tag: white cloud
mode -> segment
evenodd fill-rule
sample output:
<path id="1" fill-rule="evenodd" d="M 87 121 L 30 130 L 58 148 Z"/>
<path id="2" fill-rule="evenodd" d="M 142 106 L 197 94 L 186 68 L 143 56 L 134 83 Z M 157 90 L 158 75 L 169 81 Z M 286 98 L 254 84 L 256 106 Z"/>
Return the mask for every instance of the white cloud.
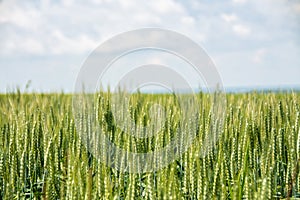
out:
<path id="1" fill-rule="evenodd" d="M 261 73 L 261 77 L 256 77 L 257 71 L 268 72 L 270 66 L 279 68 L 283 66 L 289 70 L 291 65 L 297 73 L 291 73 L 294 77 L 291 82 L 299 83 L 299 77 L 295 76 L 299 74 L 299 57 L 300 49 L 294 38 L 299 39 L 299 16 L 294 14 L 300 13 L 299 2 L 283 0 L 266 0 L 262 1 L 256 0 L 207 1 L 189 0 L 185 1 L 169 0 L 159 1 L 137 0 L 89 0 L 85 1 L 67 0 L 57 1 L 45 0 L 33 1 L 3 0 L 0 4 L 0 68 L 11 68 L 17 61 L 27 67 L 32 66 L 38 68 L 42 66 L 47 69 L 59 66 L 64 72 L 70 70 L 65 68 L 71 64 L 79 69 L 80 61 L 84 59 L 86 55 L 107 39 L 121 32 L 146 27 L 156 27 L 170 29 L 183 34 L 203 45 L 212 58 L 222 57 L 218 64 L 227 75 L 224 79 L 224 83 L 238 85 L 242 83 L 250 85 L 253 77 L 258 82 L 265 83 L 265 73 Z M 284 44 L 291 44 L 283 51 L 274 52 L 274 47 L 281 50 Z M 46 79 L 51 76 L 47 73 L 40 75 L 37 79 Z M 280 78 L 272 80 L 268 78 L 267 82 L 277 84 Z M 15 80 L 13 76 L 6 76 L 7 82 Z M 132 43 L 137 42 L 138 38 L 134 37 L 128 42 Z M 31 59 L 17 60 L 24 55 Z M 44 87 L 48 87 L 55 81 L 51 81 Z M 41 54 L 45 60 L 37 59 Z M 30 69 L 28 68 L 28 77 L 31 78 Z M 53 72 L 51 77 L 55 77 L 57 72 Z M 65 58 L 57 61 L 57 57 Z M 260 47 L 270 47 L 266 50 Z M 52 65 L 49 60 L 56 62 Z M 17 59 L 16 55 L 23 55 Z M 73 85 L 69 81 L 66 85 Z M 121 47 L 123 43 L 114 48 Z M 289 66 L 285 62 L 289 60 Z M 272 68 L 274 74 L 276 74 L 274 68 Z M 36 61 L 40 62 L 33 66 Z M 237 81 L 232 81 L 235 77 Z M 284 73 L 283 71 L 277 77 Z"/>
<path id="2" fill-rule="evenodd" d="M 32 54 L 40 54 L 44 53 L 45 50 L 43 44 L 38 40 L 34 38 L 27 38 L 24 40 L 20 41 L 20 42 L 16 48 L 20 48 L 21 51 L 25 51 Z"/>
<path id="3" fill-rule="evenodd" d="M 1 4 L 0 15 L 0 27 L 2 23 L 3 24 L 11 24 L 26 30 L 31 30 L 29 31 L 37 30 L 37 28 L 41 23 L 40 19 L 41 15 L 40 11 L 36 10 L 37 9 L 24 8 L 17 6 L 13 4 L 8 4 L 5 0 L 2 6 Z"/>
<path id="4" fill-rule="evenodd" d="M 247 2 L 247 0 L 231 0 L 234 2 L 232 3 L 239 4 L 243 4 Z"/>
<path id="5" fill-rule="evenodd" d="M 158 2 L 154 2 L 150 4 L 152 8 L 159 13 L 165 14 L 168 13 L 183 13 L 184 11 L 183 6 L 178 3 L 172 0 L 166 0 Z M 137 5 L 136 3 L 135 5 Z"/>
<path id="6" fill-rule="evenodd" d="M 98 4 L 109 3 L 113 0 L 91 0 L 91 2 L 97 5 Z"/>
<path id="7" fill-rule="evenodd" d="M 62 4 L 67 7 L 69 7 L 73 5 L 74 1 L 72 0 L 62 0 Z"/>
<path id="8" fill-rule="evenodd" d="M 195 23 L 195 19 L 193 17 L 187 16 L 185 16 L 181 18 L 181 22 L 184 24 L 189 25 L 194 25 Z"/>
<path id="9" fill-rule="evenodd" d="M 234 22 L 238 20 L 238 17 L 234 14 L 225 14 L 225 13 L 221 15 L 221 17 L 224 21 L 229 23 Z"/>
<path id="10" fill-rule="evenodd" d="M 233 26 L 233 30 L 235 34 L 241 37 L 245 37 L 247 36 L 251 33 L 251 29 L 248 27 L 244 25 L 240 24 L 237 24 Z"/>
<path id="11" fill-rule="evenodd" d="M 22 53 L 26 52 L 29 54 L 41 55 L 41 54 L 45 53 L 45 48 L 43 44 L 37 39 L 33 37 L 20 38 L 16 35 L 12 35 L 10 40 L 4 41 L 1 45 L 0 54 L 5 55 L 13 55 Z"/>
<path id="12" fill-rule="evenodd" d="M 183 5 L 173 0 L 166 0 L 159 3 L 152 1 L 142 1 L 138 4 L 134 1 L 126 1 L 120 0 L 116 1 L 106 0 L 92 0 L 80 3 L 80 2 L 75 3 L 74 0 L 66 0 L 55 2 L 47 0 L 43 0 L 35 5 L 32 3 L 19 3 L 15 0 L 14 3 L 5 3 L 7 2 L 0 4 L 0 28 L 3 26 L 9 27 L 1 35 L 0 41 L 2 50 L 6 45 L 10 45 L 10 52 L 12 55 L 17 52 L 27 54 L 34 54 L 43 52 L 49 54 L 76 54 L 91 51 L 105 39 L 109 38 L 117 33 L 144 27 L 162 27 L 170 29 L 174 29 L 180 32 L 189 33 L 197 31 L 195 19 L 188 13 Z M 31 41 L 33 49 L 31 50 L 29 45 L 23 48 L 17 48 L 15 43 L 22 40 L 27 41 Z M 34 43 L 30 38 L 36 38 Z M 194 35 L 204 35 L 198 33 Z M 17 26 L 19 30 L 15 30 Z M 84 15 L 79 13 L 85 13 Z"/>
<path id="13" fill-rule="evenodd" d="M 298 14 L 300 14 L 300 3 L 296 3 L 292 5 L 292 10 L 293 10 Z"/>
<path id="14" fill-rule="evenodd" d="M 62 32 L 58 30 L 54 30 L 51 35 L 52 35 L 51 39 L 49 39 L 47 43 L 49 47 L 50 52 L 57 55 L 70 53 L 70 51 L 75 54 L 79 54 L 83 52 L 90 51 L 95 48 L 96 48 L 97 44 L 96 41 L 93 40 L 86 35 L 80 35 L 74 38 L 69 38 L 65 36 Z"/>

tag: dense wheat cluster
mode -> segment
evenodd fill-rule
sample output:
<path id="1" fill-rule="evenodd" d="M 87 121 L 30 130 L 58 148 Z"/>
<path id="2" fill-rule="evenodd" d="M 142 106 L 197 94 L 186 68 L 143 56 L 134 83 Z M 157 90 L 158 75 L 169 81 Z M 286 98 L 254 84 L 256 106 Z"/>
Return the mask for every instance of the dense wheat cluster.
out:
<path id="1" fill-rule="evenodd" d="M 196 138 L 192 146 L 179 158 L 164 168 L 155 172 L 141 173 L 123 173 L 106 166 L 90 153 L 86 149 L 77 133 L 72 110 L 72 96 L 64 94 L 23 94 L 19 93 L 0 95 L 0 199 L 270 199 L 294 197 L 300 197 L 300 176 L 299 169 L 300 147 L 300 94 L 294 93 L 252 93 L 244 94 L 226 94 L 227 101 L 224 125 L 218 132 L 219 138 L 212 148 L 209 148 L 205 156 L 198 156 L 204 139 L 211 126 L 210 113 L 211 104 L 207 94 L 200 93 L 196 96 L 201 103 L 197 120 Z M 174 136 L 180 120 L 180 113 L 175 105 L 171 103 L 170 96 L 156 95 L 151 96 L 143 94 L 135 95 L 131 102 L 131 116 L 137 123 L 148 124 L 147 102 L 152 99 L 161 98 L 161 102 L 172 115 L 166 115 L 168 123 L 163 124 L 161 134 L 156 135 L 154 140 L 149 139 L 139 140 L 127 135 L 122 134 L 115 123 L 111 110 L 110 96 L 106 93 L 100 93 L 97 97 L 97 110 L 99 123 L 112 142 L 116 143 L 124 149 L 137 152 L 154 150 L 167 144 Z"/>

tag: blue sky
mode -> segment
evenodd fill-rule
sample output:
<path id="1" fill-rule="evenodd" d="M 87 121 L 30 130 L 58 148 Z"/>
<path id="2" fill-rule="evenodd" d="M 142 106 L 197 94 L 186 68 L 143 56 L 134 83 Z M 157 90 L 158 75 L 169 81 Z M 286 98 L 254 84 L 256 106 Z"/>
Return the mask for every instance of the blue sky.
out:
<path id="1" fill-rule="evenodd" d="M 156 27 L 170 29 L 186 35 L 202 46 L 214 61 L 221 76 L 225 87 L 281 87 L 300 86 L 300 2 L 296 0 L 234 0 L 220 1 L 202 0 L 184 0 L 180 1 L 172 0 L 155 1 L 139 0 L 89 0 L 85 1 L 67 0 L 58 1 L 42 0 L 30 0 L 26 1 L 10 0 L 2 0 L 0 4 L 0 93 L 18 87 L 24 88 L 28 80 L 32 80 L 31 89 L 37 91 L 73 91 L 76 78 L 82 64 L 89 54 L 103 42 L 116 34 L 134 29 L 149 27 Z"/>

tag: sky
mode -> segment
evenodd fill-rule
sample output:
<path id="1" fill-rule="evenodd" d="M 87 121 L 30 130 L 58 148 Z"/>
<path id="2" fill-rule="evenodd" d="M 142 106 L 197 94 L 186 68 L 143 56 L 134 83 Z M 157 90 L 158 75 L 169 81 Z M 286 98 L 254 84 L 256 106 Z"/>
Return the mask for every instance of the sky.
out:
<path id="1" fill-rule="evenodd" d="M 159 1 L 137 0 L 88 0 L 84 1 L 70 0 L 29 0 L 25 1 L 17 0 L 0 0 L 0 92 L 5 92 L 13 90 L 18 86 L 23 91 L 30 80 L 29 90 L 46 92 L 59 91 L 72 92 L 79 72 L 83 63 L 92 52 L 101 44 L 108 39 L 120 33 L 136 29 L 148 27 L 154 27 L 172 30 L 185 35 L 203 47 L 215 64 L 223 82 L 224 88 L 237 87 L 300 87 L 300 0 L 294 0 L 201 0 L 163 0 Z"/>

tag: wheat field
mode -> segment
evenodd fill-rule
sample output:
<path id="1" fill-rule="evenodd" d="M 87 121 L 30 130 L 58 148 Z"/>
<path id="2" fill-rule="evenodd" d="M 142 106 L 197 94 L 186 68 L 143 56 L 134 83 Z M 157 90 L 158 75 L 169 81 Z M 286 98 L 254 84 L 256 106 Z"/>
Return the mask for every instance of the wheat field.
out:
<path id="1" fill-rule="evenodd" d="M 300 198 L 300 175 L 299 171 L 300 153 L 300 93 L 287 92 L 273 93 L 259 93 L 253 92 L 241 94 L 226 94 L 226 111 L 222 129 L 218 129 L 218 138 L 205 155 L 199 156 L 199 152 L 204 143 L 204 139 L 212 123 L 210 110 L 211 104 L 208 94 L 202 93 L 197 94 L 198 101 L 201 102 L 196 120 L 198 126 L 194 131 L 196 136 L 194 142 L 183 155 L 165 167 L 154 172 L 136 173 L 122 172 L 107 166 L 86 149 L 77 133 L 72 106 L 72 94 L 23 94 L 16 92 L 0 95 L 0 199 L 181 199 L 273 199 Z M 97 95 L 96 108 L 99 123 L 110 140 L 128 151 L 145 152 L 160 148 L 169 143 L 176 134 L 181 119 L 179 110 L 176 105 L 172 103 L 172 97 L 164 95 L 152 95 L 141 94 L 134 96 L 130 102 L 131 117 L 138 124 L 145 125 L 149 124 L 148 101 L 157 100 L 173 115 L 166 115 L 167 123 L 161 125 L 161 134 L 152 137 L 156 139 L 136 139 L 132 136 L 122 133 L 115 122 L 111 109 L 110 94 L 102 92 Z M 154 126 L 162 123 L 157 122 Z"/>

